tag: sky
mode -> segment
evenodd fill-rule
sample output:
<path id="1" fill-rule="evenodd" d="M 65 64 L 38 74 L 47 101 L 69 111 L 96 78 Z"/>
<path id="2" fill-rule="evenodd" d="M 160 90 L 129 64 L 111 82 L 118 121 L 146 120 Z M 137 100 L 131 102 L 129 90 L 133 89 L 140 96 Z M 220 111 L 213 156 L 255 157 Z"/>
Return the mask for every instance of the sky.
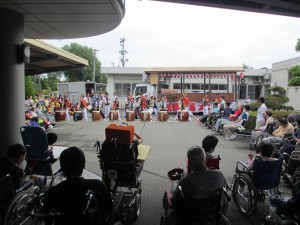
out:
<path id="1" fill-rule="evenodd" d="M 271 68 L 273 63 L 300 56 L 295 50 L 296 41 L 300 36 L 300 18 L 287 17 L 281 16 L 246 12 L 197 6 L 142 0 L 144 1 L 126 0 L 126 13 L 120 25 L 112 31 L 98 36 L 79 39 L 57 40 L 45 40 L 55 46 L 60 47 L 75 42 L 98 50 L 97 57 L 101 62 L 103 67 L 120 66 L 120 39 L 125 38 L 125 49 L 128 53 L 124 57 L 129 60 L 124 66 L 129 67 L 177 67 L 226 66 L 240 66 L 244 63 L 257 69 L 264 67 Z"/>

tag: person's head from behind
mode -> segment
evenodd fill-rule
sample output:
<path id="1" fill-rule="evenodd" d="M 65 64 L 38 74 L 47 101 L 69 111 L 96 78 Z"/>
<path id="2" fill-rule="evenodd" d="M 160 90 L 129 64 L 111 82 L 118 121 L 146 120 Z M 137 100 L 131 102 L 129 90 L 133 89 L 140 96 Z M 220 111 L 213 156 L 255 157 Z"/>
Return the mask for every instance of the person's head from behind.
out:
<path id="1" fill-rule="evenodd" d="M 288 120 L 284 117 L 282 118 L 281 118 L 277 121 L 279 121 L 280 126 L 285 127 L 287 126 L 288 122 Z"/>
<path id="2" fill-rule="evenodd" d="M 12 160 L 17 164 L 20 165 L 25 159 L 27 152 L 24 146 L 20 144 L 12 144 L 8 149 L 6 156 Z"/>
<path id="3" fill-rule="evenodd" d="M 225 103 L 225 107 L 228 108 L 229 108 L 231 103 L 228 101 Z"/>
<path id="4" fill-rule="evenodd" d="M 218 143 L 218 138 L 215 136 L 211 135 L 207 135 L 202 141 L 202 147 L 203 147 L 205 152 L 207 152 L 212 153 L 215 149 Z"/>
<path id="5" fill-rule="evenodd" d="M 76 147 L 69 147 L 62 152 L 60 156 L 60 164 L 62 171 L 67 178 L 70 177 L 78 177 L 82 175 L 83 170 L 85 167 L 85 159 L 84 152 L 80 149 Z"/>
<path id="6" fill-rule="evenodd" d="M 250 109 L 250 105 L 245 105 L 244 107 L 244 111 L 248 112 Z"/>
<path id="7" fill-rule="evenodd" d="M 267 110 L 265 113 L 265 117 L 267 118 L 272 117 L 272 111 L 271 110 Z"/>
<path id="8" fill-rule="evenodd" d="M 213 106 L 215 107 L 213 108 L 218 108 L 218 104 L 220 104 L 218 102 L 214 102 Z"/>
<path id="9" fill-rule="evenodd" d="M 206 155 L 204 150 L 199 146 L 194 146 L 190 148 L 189 148 L 187 152 L 188 166 L 191 171 L 201 170 L 202 169 L 206 167 Z"/>
<path id="10" fill-rule="evenodd" d="M 298 128 L 300 128 L 300 118 L 299 120 L 298 118 L 297 123 Z"/>
<path id="11" fill-rule="evenodd" d="M 265 101 L 264 97 L 260 96 L 260 98 L 259 96 L 257 100 L 260 105 L 264 103 Z"/>
<path id="12" fill-rule="evenodd" d="M 53 145 L 57 140 L 57 135 L 54 133 L 47 133 L 48 145 Z"/>
<path id="13" fill-rule="evenodd" d="M 260 153 L 262 157 L 272 157 L 272 155 L 274 151 L 274 146 L 272 144 L 268 143 L 264 143 L 260 144 L 258 148 L 258 152 Z"/>

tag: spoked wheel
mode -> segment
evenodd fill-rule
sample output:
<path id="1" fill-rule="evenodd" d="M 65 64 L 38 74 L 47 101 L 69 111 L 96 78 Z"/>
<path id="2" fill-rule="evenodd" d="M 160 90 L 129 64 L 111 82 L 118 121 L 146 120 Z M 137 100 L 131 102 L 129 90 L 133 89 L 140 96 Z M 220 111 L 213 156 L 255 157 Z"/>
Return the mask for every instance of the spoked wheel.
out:
<path id="1" fill-rule="evenodd" d="M 221 214 L 220 219 L 220 220 L 219 224 L 222 225 L 231 225 L 230 221 L 229 220 L 225 215 Z"/>
<path id="2" fill-rule="evenodd" d="M 279 187 L 279 193 L 282 197 L 286 197 L 290 198 L 294 196 L 296 193 L 296 188 L 289 175 L 288 174 L 283 172 L 281 175 L 281 177 Z"/>
<path id="3" fill-rule="evenodd" d="M 138 192 L 135 197 L 134 210 L 134 219 L 137 219 L 138 218 L 140 214 L 141 204 L 141 196 Z"/>
<path id="4" fill-rule="evenodd" d="M 257 204 L 256 193 L 255 187 L 250 177 L 246 174 L 240 174 L 240 175 L 236 177 L 233 188 L 233 197 L 237 206 L 242 213 L 246 215 L 251 215 L 255 212 Z"/>
<path id="5" fill-rule="evenodd" d="M 23 192 L 25 193 L 20 193 L 16 195 L 14 199 L 11 203 L 7 210 L 4 223 L 6 225 L 20 225 L 31 224 L 32 222 L 32 218 L 30 217 L 28 213 L 31 213 L 34 209 L 34 198 L 32 194 L 31 193 Z"/>

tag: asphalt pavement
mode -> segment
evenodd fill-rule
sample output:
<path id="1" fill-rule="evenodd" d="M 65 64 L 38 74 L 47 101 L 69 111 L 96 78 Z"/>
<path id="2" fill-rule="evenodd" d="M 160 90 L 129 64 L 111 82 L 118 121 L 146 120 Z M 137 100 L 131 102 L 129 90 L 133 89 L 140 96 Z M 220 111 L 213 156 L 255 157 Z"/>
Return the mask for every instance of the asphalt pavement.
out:
<path id="1" fill-rule="evenodd" d="M 185 160 L 186 152 L 189 147 L 202 144 L 202 139 L 207 135 L 215 133 L 210 130 L 197 124 L 195 119 L 199 116 L 194 116 L 191 122 L 179 122 L 171 115 L 168 122 L 160 122 L 153 118 L 153 121 L 147 122 L 136 121 L 127 123 L 135 126 L 135 131 L 144 138 L 144 144 L 152 146 L 144 165 L 142 176 L 142 205 L 140 217 L 132 224 L 137 225 L 159 225 L 161 216 L 163 215 L 162 198 L 165 190 L 170 190 L 171 184 L 167 176 L 167 172 L 172 169 L 178 167 L 185 168 Z M 56 132 L 58 136 L 57 145 L 76 146 L 84 150 L 86 158 L 86 170 L 101 177 L 101 172 L 94 145 L 96 141 L 105 139 L 105 128 L 111 123 L 120 124 L 126 120 L 120 121 L 88 121 L 76 122 L 70 121 L 58 122 L 56 126 L 47 132 Z M 237 141 L 226 141 L 223 136 L 217 136 L 220 140 L 215 152 L 221 156 L 220 168 L 230 185 L 235 169 L 237 160 L 247 161 L 247 155 L 250 150 L 249 145 L 249 138 L 244 138 Z M 230 202 L 226 215 L 233 225 L 254 225 L 262 224 L 263 213 L 268 211 L 268 203 L 266 199 L 264 202 L 259 202 L 256 216 L 244 217 L 238 210 L 234 202 Z"/>

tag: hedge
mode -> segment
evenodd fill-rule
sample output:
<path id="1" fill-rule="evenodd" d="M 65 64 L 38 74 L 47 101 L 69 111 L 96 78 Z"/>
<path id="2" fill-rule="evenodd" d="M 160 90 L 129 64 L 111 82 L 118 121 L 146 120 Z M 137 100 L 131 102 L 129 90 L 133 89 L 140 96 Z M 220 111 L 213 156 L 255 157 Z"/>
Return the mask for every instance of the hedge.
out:
<path id="1" fill-rule="evenodd" d="M 249 114 L 249 118 L 245 123 L 244 127 L 247 129 L 251 129 L 251 130 L 255 128 L 256 123 L 256 119 L 257 111 L 250 111 Z M 272 114 L 273 112 L 273 117 L 276 121 L 277 120 L 280 118 L 285 117 L 287 118 L 289 114 L 290 114 L 294 111 L 273 111 Z"/>

